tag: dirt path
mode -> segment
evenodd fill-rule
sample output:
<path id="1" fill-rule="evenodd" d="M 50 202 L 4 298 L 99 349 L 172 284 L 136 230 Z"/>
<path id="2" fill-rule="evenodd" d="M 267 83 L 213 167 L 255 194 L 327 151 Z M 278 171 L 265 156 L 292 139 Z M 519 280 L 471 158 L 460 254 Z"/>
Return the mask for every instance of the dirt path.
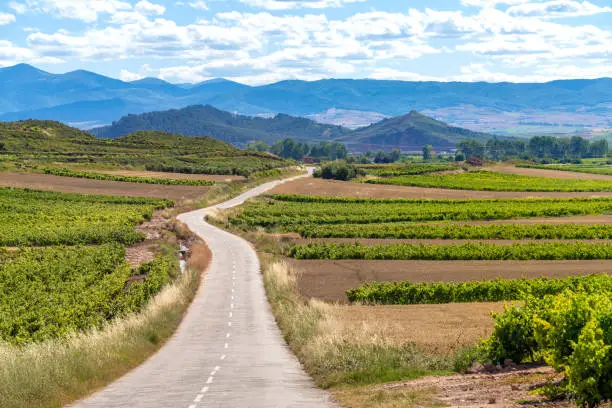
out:
<path id="1" fill-rule="evenodd" d="M 441 189 L 403 186 L 381 185 L 310 178 L 305 178 L 281 185 L 270 192 L 274 194 L 292 194 L 326 196 L 336 196 L 370 198 L 383 198 L 446 199 L 479 199 L 512 198 L 543 197 L 554 198 L 589 197 L 612 197 L 612 192 L 539 192 L 477 191 Z"/>

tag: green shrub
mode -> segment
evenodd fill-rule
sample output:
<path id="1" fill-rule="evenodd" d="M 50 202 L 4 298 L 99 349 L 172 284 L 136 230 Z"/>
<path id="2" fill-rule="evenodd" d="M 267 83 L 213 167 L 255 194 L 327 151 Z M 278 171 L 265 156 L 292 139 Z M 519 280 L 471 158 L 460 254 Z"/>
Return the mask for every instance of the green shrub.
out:
<path id="1" fill-rule="evenodd" d="M 316 169 L 313 175 L 318 178 L 339 180 L 346 181 L 354 178 L 363 173 L 353 165 L 346 162 L 338 160 L 339 161 L 329 162 L 324 164 L 320 167 Z"/>

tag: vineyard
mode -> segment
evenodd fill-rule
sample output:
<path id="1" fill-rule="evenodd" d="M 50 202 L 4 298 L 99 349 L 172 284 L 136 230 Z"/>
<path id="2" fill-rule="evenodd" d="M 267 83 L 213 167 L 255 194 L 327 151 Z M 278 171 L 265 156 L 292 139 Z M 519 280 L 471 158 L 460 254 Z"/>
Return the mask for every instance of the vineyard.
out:
<path id="1" fill-rule="evenodd" d="M 79 171 L 75 171 L 63 168 L 64 169 L 55 169 L 45 168 L 44 173 L 58 176 L 101 180 L 149 184 L 168 185 L 178 185 L 201 186 L 211 186 L 215 184 L 215 181 L 206 180 L 184 179 L 172 179 L 148 177 L 128 176 L 91 172 Z"/>
<path id="2" fill-rule="evenodd" d="M 394 304 L 398 305 L 417 304 L 430 304 L 472 302 L 491 302 L 517 300 L 525 299 L 531 296 L 540 297 L 562 293 L 566 290 L 582 290 L 587 293 L 608 292 L 612 291 L 612 277 L 604 274 L 558 279 L 541 278 L 533 279 L 516 279 L 477 281 L 457 283 L 447 282 L 424 283 L 402 282 L 380 282 L 370 283 L 348 291 L 347 295 L 350 301 L 383 304 Z"/>
<path id="3" fill-rule="evenodd" d="M 517 164 L 516 167 L 525 168 L 530 168 L 552 170 L 574 172 L 593 174 L 609 175 L 612 176 L 612 166 L 608 165 L 547 165 L 525 164 Z"/>
<path id="4" fill-rule="evenodd" d="M 247 203 L 238 214 L 229 219 L 233 224 L 248 227 L 280 228 L 284 231 L 300 231 L 325 225 L 337 225 L 339 232 L 344 228 L 353 228 L 349 224 L 364 224 L 365 231 L 372 227 L 386 228 L 390 223 L 407 222 L 444 221 L 501 220 L 519 218 L 542 217 L 560 217 L 593 214 L 612 214 L 612 199 L 607 198 L 585 199 L 511 199 L 489 200 L 420 200 L 398 199 L 363 199 L 282 195 L 268 196 L 268 200 Z"/>
<path id="5" fill-rule="evenodd" d="M 364 170 L 367 174 L 380 177 L 391 177 L 407 175 L 416 175 L 439 172 L 455 170 L 460 168 L 457 166 L 442 164 L 414 163 L 408 163 L 403 165 L 358 165 L 357 168 Z"/>
<path id="6" fill-rule="evenodd" d="M 135 226 L 150 218 L 154 210 L 166 208 L 173 203 L 166 200 L 94 196 L 4 188 L 0 188 L 0 226 L 0 246 L 32 246 L 94 244 L 117 242 L 128 246 L 145 238 L 134 230 Z"/>
<path id="7" fill-rule="evenodd" d="M 422 244 L 396 244 L 365 246 L 358 243 L 353 244 L 331 243 L 313 243 L 302 245 L 292 245 L 285 255 L 297 259 L 325 259 L 329 260 L 350 259 L 373 260 L 526 260 L 530 261 L 545 260 L 571 260 L 612 259 L 612 244 L 608 243 L 562 242 L 555 242 L 541 243 L 516 243 L 512 245 L 498 245 L 486 243 L 469 243 L 444 245 Z"/>
<path id="8" fill-rule="evenodd" d="M 190 137 L 158 132 L 145 131 L 137 132 L 115 139 L 99 139 L 88 133 L 56 122 L 48 121 L 29 120 L 9 123 L 0 123 L 0 141 L 4 148 L 0 155 L 0 167 L 2 162 L 15 162 L 20 165 L 47 167 L 58 164 L 71 165 L 93 165 L 111 168 L 120 168 L 127 167 L 135 169 L 194 174 L 214 174 L 247 176 L 251 173 L 290 166 L 291 162 L 266 153 L 250 152 L 234 148 L 230 144 L 208 137 Z"/>
<path id="9" fill-rule="evenodd" d="M 178 264 L 174 250 L 161 251 L 153 261 L 132 270 L 125 260 L 126 246 L 145 239 L 144 234 L 134 231 L 137 225 L 151 218 L 154 211 L 166 208 L 173 203 L 167 200 L 84 195 L 4 188 L 0 188 L 0 292 L 4 294 L 0 299 L 0 337 L 2 341 L 18 345 L 66 336 L 77 331 L 103 327 L 106 322 L 130 312 L 139 310 L 155 294 L 177 274 Z"/>
<path id="10" fill-rule="evenodd" d="M 366 183 L 437 188 L 467 190 L 498 191 L 555 192 L 583 192 L 612 191 L 612 181 L 594 180 L 554 179 L 484 171 L 472 171 L 463 173 L 441 174 L 428 174 L 370 179 L 362 180 Z"/>

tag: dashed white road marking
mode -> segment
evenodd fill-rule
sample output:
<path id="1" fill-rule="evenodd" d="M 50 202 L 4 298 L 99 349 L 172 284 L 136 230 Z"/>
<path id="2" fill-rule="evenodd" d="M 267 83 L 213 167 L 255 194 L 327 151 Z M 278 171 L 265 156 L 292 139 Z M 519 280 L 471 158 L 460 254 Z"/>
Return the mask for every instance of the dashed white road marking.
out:
<path id="1" fill-rule="evenodd" d="M 207 392 L 208 392 L 209 388 L 210 387 L 206 386 L 201 389 L 201 393 L 204 394 Z"/>
<path id="2" fill-rule="evenodd" d="M 225 343 L 224 348 L 227 349 L 228 347 L 228 343 Z"/>
<path id="3" fill-rule="evenodd" d="M 231 310 L 232 309 L 234 308 L 234 304 L 232 303 L 230 306 Z"/>
<path id="4" fill-rule="evenodd" d="M 233 313 L 231 312 L 229 312 L 229 317 L 232 318 L 233 317 Z"/>
<path id="5" fill-rule="evenodd" d="M 228 327 L 231 327 L 232 326 L 232 322 L 228 322 Z"/>
<path id="6" fill-rule="evenodd" d="M 202 394 L 198 394 L 194 400 L 195 403 L 196 401 L 196 403 L 201 401 L 204 395 Z"/>
<path id="7" fill-rule="evenodd" d="M 226 338 L 229 338 L 230 337 L 230 333 L 227 333 L 226 336 Z"/>
<path id="8" fill-rule="evenodd" d="M 209 377 L 206 382 L 207 384 L 211 384 L 212 383 L 214 378 L 213 376 L 209 376 Z"/>
<path id="9" fill-rule="evenodd" d="M 226 356 L 224 353 L 222 356 L 221 354 L 220 360 L 225 360 Z"/>

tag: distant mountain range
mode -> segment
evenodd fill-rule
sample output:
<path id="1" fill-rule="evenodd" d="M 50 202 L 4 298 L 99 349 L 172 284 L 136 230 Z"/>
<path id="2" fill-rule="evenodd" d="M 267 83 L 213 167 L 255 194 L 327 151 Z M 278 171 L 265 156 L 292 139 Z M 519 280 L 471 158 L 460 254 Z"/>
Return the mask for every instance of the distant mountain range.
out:
<path id="1" fill-rule="evenodd" d="M 612 79 L 572 80 L 530 84 L 500 83 L 414 82 L 361 79 L 332 79 L 309 82 L 293 80 L 260 86 L 250 86 L 222 79 L 217 79 L 195 84 L 172 84 L 159 79 L 149 78 L 131 82 L 126 82 L 82 70 L 61 74 L 52 74 L 24 64 L 0 69 L 0 120 L 6 121 L 30 118 L 58 120 L 85 128 L 108 123 L 124 115 L 180 108 L 187 106 L 209 104 L 223 110 L 254 116 L 268 116 L 280 113 L 296 116 L 307 116 L 336 124 L 349 124 L 359 117 L 359 124 L 367 125 L 378 120 L 383 116 L 396 116 L 415 110 L 449 123 L 476 130 L 511 134 L 517 132 L 569 132 L 612 128 Z M 336 108 L 332 119 L 324 113 Z"/>
<path id="2" fill-rule="evenodd" d="M 351 150 L 356 151 L 399 148 L 405 151 L 420 150 L 425 144 L 431 144 L 438 149 L 451 149 L 462 139 L 488 140 L 492 135 L 451 126 L 413 111 L 406 115 L 385 119 L 370 126 L 352 130 L 338 126 L 320 124 L 308 119 L 281 114 L 268 118 L 260 118 L 237 115 L 208 106 L 199 105 L 177 110 L 172 110 L 125 116 L 110 126 L 91 129 L 90 132 L 99 137 L 115 138 L 138 131 L 148 130 L 165 132 L 190 136 L 210 136 L 243 147 L 252 141 L 261 140 L 271 143 L 289 136 L 299 141 L 312 142 L 332 140 L 345 143 Z"/>
<path id="3" fill-rule="evenodd" d="M 250 142 L 260 140 L 269 143 L 289 137 L 302 141 L 314 141 L 335 139 L 350 133 L 348 129 L 338 126 L 321 124 L 309 119 L 282 114 L 269 118 L 253 117 L 235 114 L 217 109 L 209 105 L 197 105 L 178 110 L 171 110 L 124 116 L 109 126 L 91 129 L 90 132 L 99 137 L 110 138 L 116 138 L 133 132 L 145 130 L 153 130 L 189 136 L 208 136 L 243 147 Z"/>

